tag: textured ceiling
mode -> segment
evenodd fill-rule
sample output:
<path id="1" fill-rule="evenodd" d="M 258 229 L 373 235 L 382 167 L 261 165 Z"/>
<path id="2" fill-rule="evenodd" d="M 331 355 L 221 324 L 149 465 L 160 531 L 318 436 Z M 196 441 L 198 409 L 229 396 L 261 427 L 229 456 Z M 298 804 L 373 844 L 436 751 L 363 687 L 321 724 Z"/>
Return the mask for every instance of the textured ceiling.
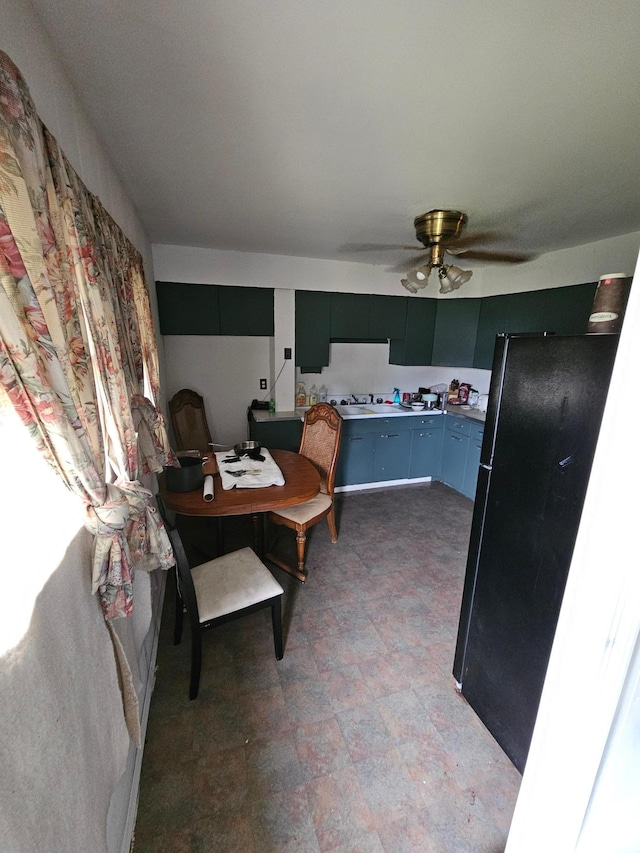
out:
<path id="1" fill-rule="evenodd" d="M 469 214 L 468 232 L 496 228 L 504 237 L 491 245 L 504 250 L 543 252 L 640 230 L 640 49 L 640 4 L 634 0 L 493 1 L 489 4 L 462 0 L 188 0 L 31 0 L 153 242 L 387 264 L 397 262 L 403 253 L 391 251 L 353 251 L 348 245 L 414 243 L 413 217 L 435 207 L 455 208 Z"/>

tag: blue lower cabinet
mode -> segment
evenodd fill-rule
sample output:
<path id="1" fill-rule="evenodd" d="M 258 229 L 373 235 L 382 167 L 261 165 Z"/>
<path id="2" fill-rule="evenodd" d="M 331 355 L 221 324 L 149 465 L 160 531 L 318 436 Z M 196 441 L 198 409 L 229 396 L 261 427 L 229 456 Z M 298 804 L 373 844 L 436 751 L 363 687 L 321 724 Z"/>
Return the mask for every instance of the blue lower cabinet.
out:
<path id="1" fill-rule="evenodd" d="M 468 448 L 470 438 L 465 435 L 447 428 L 443 440 L 441 474 L 440 479 L 446 484 L 459 492 L 463 491 Z"/>
<path id="2" fill-rule="evenodd" d="M 375 434 L 372 482 L 401 479 L 406 479 L 408 476 L 411 445 L 411 434 L 409 430 L 392 429 L 387 432 Z"/>
<path id="3" fill-rule="evenodd" d="M 466 464 L 462 490 L 465 495 L 473 500 L 475 498 L 480 460 L 484 425 L 472 425 L 469 440 Z"/>
<path id="4" fill-rule="evenodd" d="M 335 485 L 340 486 L 372 482 L 372 468 L 375 434 L 371 432 L 356 432 L 344 423 L 340 450 L 336 472 Z"/>
<path id="5" fill-rule="evenodd" d="M 409 478 L 431 477 L 436 480 L 439 474 L 443 433 L 442 429 L 425 429 L 412 431 L 412 442 L 409 472 Z"/>
<path id="6" fill-rule="evenodd" d="M 416 427 L 412 431 L 412 440 L 409 470 L 409 478 L 418 478 L 427 477 L 438 478 L 440 469 L 444 420 L 443 416 L 427 416 L 413 419 Z"/>

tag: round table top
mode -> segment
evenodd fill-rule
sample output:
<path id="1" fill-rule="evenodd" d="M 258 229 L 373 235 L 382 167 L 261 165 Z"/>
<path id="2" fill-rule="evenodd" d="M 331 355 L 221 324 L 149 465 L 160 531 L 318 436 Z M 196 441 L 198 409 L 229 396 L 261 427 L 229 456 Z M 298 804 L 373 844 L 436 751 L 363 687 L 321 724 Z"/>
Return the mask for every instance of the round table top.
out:
<path id="1" fill-rule="evenodd" d="M 284 475 L 285 485 L 246 489 L 238 488 L 223 490 L 214 455 L 205 463 L 204 470 L 205 475 L 212 474 L 214 478 L 214 499 L 208 502 L 204 500 L 202 488 L 189 492 L 174 492 L 166 490 L 164 482 L 164 475 L 159 475 L 160 492 L 167 507 L 178 514 L 193 516 L 225 516 L 261 513 L 305 502 L 316 496 L 320 489 L 320 474 L 313 464 L 306 458 L 294 452 L 275 449 L 269 452 Z"/>

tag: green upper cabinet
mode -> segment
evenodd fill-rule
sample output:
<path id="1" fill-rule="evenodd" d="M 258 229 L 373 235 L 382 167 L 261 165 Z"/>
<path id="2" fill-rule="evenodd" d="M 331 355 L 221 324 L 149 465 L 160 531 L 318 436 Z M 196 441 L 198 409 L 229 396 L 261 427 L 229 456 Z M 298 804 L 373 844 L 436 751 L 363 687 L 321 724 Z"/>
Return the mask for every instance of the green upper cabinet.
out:
<path id="1" fill-rule="evenodd" d="M 597 282 L 572 286 L 549 289 L 544 291 L 545 297 L 543 324 L 545 330 L 560 335 L 581 335 L 586 334 L 590 315 L 597 287 Z"/>
<path id="2" fill-rule="evenodd" d="M 479 368 L 491 369 L 495 344 L 495 336 L 506 331 L 508 311 L 508 302 L 511 295 L 501 295 L 492 297 L 484 297 L 481 302 L 474 355 L 473 366 Z"/>
<path id="3" fill-rule="evenodd" d="M 532 333 L 544 331 L 567 335 L 574 334 L 585 334 L 597 283 L 588 284 L 502 295 L 482 298 L 473 366 L 488 369 L 492 367 L 495 338 L 498 333 Z"/>
<path id="4" fill-rule="evenodd" d="M 370 338 L 369 329 L 370 295 L 332 292 L 330 296 L 330 337 L 334 339 L 361 340 L 366 340 Z"/>
<path id="5" fill-rule="evenodd" d="M 537 290 L 510 294 L 507 305 L 507 312 L 505 332 L 510 333 L 544 332 L 544 310 L 546 294 L 545 290 Z"/>
<path id="6" fill-rule="evenodd" d="M 267 288 L 220 286 L 219 291 L 220 321 L 220 334 L 234 336 L 263 336 L 272 337 L 274 333 L 274 296 L 273 289 Z"/>
<path id="7" fill-rule="evenodd" d="M 230 287 L 213 285 L 165 282 L 156 281 L 161 334 L 166 335 L 195 335 L 274 336 L 274 296 L 272 288 Z"/>
<path id="8" fill-rule="evenodd" d="M 370 340 L 384 340 L 404 335 L 406 324 L 407 299 L 403 297 L 344 293 L 331 293 L 331 310 L 330 337 L 335 340 L 363 341 Z"/>
<path id="9" fill-rule="evenodd" d="M 187 284 L 157 281 L 156 285 L 161 335 L 220 335 L 219 287 L 213 285 Z"/>
<path id="10" fill-rule="evenodd" d="M 389 363 L 398 365 L 415 366 L 430 365 L 431 361 L 434 339 L 434 333 L 438 300 L 431 298 L 405 298 L 407 303 L 406 310 L 406 319 L 404 336 L 391 339 L 390 348 Z"/>
<path id="11" fill-rule="evenodd" d="M 432 356 L 430 364 L 441 366 L 470 367 L 474 365 L 474 357 L 481 304 L 481 298 L 458 298 L 456 299 L 438 300 L 434 333 Z"/>
<path id="12" fill-rule="evenodd" d="M 406 329 L 407 308 L 408 298 L 399 296 L 370 295 L 369 334 L 372 339 L 387 339 L 403 337 Z"/>
<path id="13" fill-rule="evenodd" d="M 295 364 L 308 372 L 320 373 L 321 367 L 329 365 L 330 341 L 331 297 L 330 292 L 316 291 L 295 291 Z"/>

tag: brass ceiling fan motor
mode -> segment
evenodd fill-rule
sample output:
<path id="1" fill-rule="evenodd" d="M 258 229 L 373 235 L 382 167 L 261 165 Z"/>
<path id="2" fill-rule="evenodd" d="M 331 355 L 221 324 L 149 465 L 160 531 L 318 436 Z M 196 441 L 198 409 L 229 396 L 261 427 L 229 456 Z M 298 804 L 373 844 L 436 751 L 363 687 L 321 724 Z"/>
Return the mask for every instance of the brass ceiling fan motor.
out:
<path id="1" fill-rule="evenodd" d="M 431 249 L 431 266 L 442 266 L 447 245 L 458 237 L 467 223 L 467 214 L 452 210 L 432 210 L 415 218 L 414 223 L 417 239 L 427 248 Z"/>

